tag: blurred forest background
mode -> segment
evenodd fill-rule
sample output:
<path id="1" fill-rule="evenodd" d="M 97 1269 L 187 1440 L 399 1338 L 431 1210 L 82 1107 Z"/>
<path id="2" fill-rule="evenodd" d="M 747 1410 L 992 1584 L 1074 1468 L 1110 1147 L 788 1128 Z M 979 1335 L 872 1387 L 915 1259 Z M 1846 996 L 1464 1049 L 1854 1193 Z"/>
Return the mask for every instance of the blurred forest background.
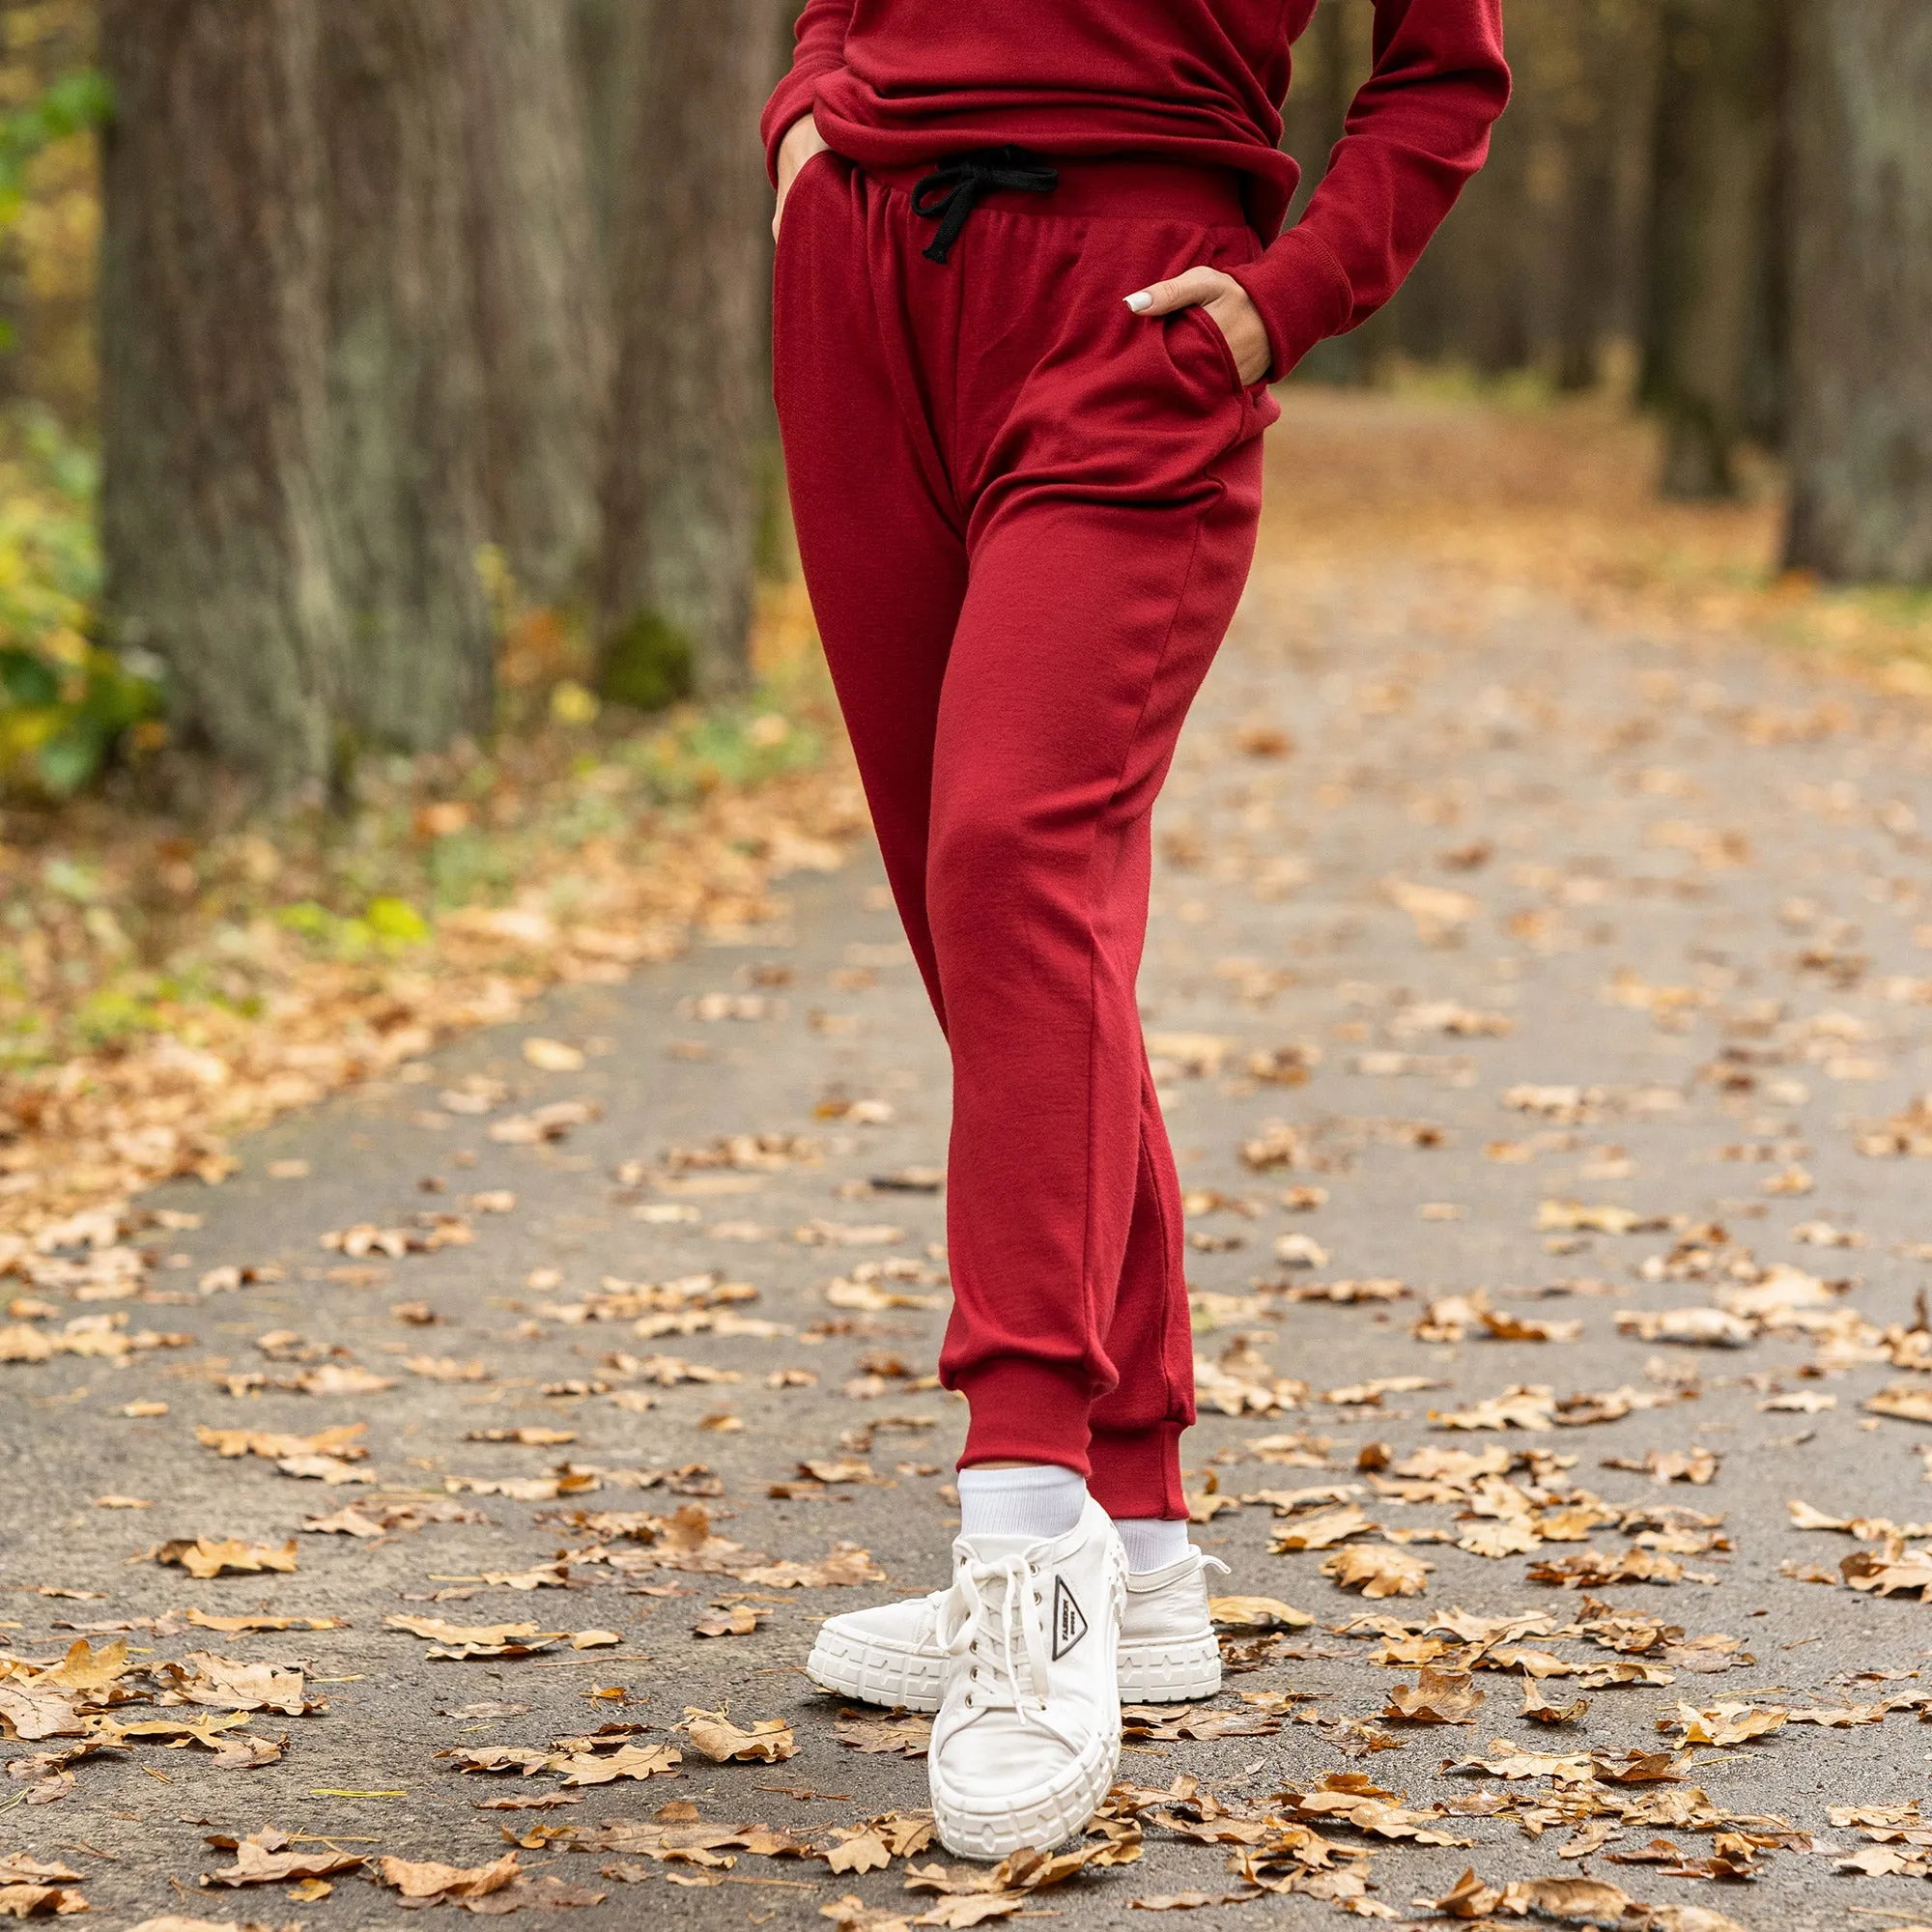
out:
<path id="1" fill-rule="evenodd" d="M 7 411 L 0 766 L 10 783 L 64 794 L 113 766 L 143 765 L 162 803 L 338 791 L 367 753 L 435 752 L 511 723 L 533 689 L 588 712 L 596 695 L 644 709 L 745 688 L 756 576 L 783 577 L 782 501 L 765 383 L 766 196 L 753 124 L 788 49 L 786 0 L 5 0 L 0 30 L 0 389 Z M 1759 458 L 1779 458 L 1792 494 L 1780 562 L 1839 581 L 1932 581 L 1932 18 L 1910 0 L 1515 0 L 1507 18 L 1518 89 L 1489 164 L 1397 302 L 1354 336 L 1322 346 L 1299 380 L 1375 385 L 1425 366 L 1559 394 L 1612 390 L 1662 428 L 1658 487 L 1677 499 L 1722 499 L 1765 484 Z M 1300 49 L 1285 138 L 1313 190 L 1371 55 L 1372 0 L 1324 0 Z"/>
<path id="2" fill-rule="evenodd" d="M 755 865 L 853 818 L 849 794 L 822 791 L 783 836 L 730 817 L 729 800 L 806 778 L 837 738 L 790 557 L 766 367 L 770 201 L 754 122 L 788 55 L 793 0 L 0 0 L 0 1070 L 94 1065 L 159 1034 L 213 1039 L 326 969 L 441 971 L 453 922 L 541 891 L 612 908 L 588 954 L 558 953 L 538 916 L 492 928 L 527 977 L 615 968 L 621 919 L 688 920 L 756 896 Z M 1914 690 L 1932 682 L 1932 14 L 1925 0 L 1507 0 L 1516 93 L 1489 163 L 1395 304 L 1351 338 L 1323 345 L 1293 379 L 1361 394 L 1360 466 L 1321 485 L 1386 533 L 1521 580 L 1683 588 L 1697 610 L 1773 622 L 1808 642 L 1859 646 Z M 1285 137 L 1314 188 L 1370 57 L 1373 0 L 1322 0 L 1298 57 Z M 1518 424 L 1508 476 L 1436 473 L 1390 443 L 1378 400 L 1407 395 Z"/>

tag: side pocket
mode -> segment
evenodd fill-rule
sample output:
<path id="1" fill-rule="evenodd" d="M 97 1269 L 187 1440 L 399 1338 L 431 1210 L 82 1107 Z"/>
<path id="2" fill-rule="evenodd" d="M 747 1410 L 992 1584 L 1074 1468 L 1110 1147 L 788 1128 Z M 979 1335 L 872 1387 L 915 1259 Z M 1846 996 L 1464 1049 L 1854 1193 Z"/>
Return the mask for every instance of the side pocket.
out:
<path id="1" fill-rule="evenodd" d="M 796 211 L 801 189 L 816 169 L 817 164 L 833 154 L 829 148 L 813 152 L 794 177 L 787 194 L 775 243 L 775 250 L 781 253 L 787 236 L 793 228 L 792 217 Z"/>
<path id="2" fill-rule="evenodd" d="M 1170 328 L 1188 328 L 1207 337 L 1210 353 L 1220 370 L 1225 392 L 1238 402 L 1247 398 L 1247 385 L 1243 383 L 1231 347 L 1220 327 L 1202 306 L 1197 305 L 1176 312 L 1169 320 Z"/>
<path id="3" fill-rule="evenodd" d="M 823 149 L 809 158 L 792 181 L 774 246 L 771 321 L 772 332 L 772 377 L 774 401 L 781 406 L 787 361 L 788 316 L 796 298 L 788 288 L 795 274 L 792 265 L 806 240 L 800 229 L 810 217 L 810 181 L 831 152 Z"/>

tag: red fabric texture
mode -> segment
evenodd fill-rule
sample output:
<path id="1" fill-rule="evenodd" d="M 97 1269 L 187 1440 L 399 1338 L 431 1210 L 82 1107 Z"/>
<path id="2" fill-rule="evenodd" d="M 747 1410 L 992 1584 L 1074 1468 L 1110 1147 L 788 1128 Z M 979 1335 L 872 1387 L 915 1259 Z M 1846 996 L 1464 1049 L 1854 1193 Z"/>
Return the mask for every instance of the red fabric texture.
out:
<path id="1" fill-rule="evenodd" d="M 807 163 L 785 206 L 775 275 L 775 384 L 801 556 L 897 905 L 951 1050 L 954 1078 L 947 1221 L 954 1303 L 939 1372 L 972 1403 L 964 1464 L 1009 1459 L 1076 1468 L 1116 1517 L 1183 1517 L 1177 1443 L 1194 1409 L 1179 1190 L 1145 1055 L 1134 990 L 1149 907 L 1151 812 L 1185 713 L 1233 615 L 1252 555 L 1261 495 L 1261 431 L 1278 412 L 1264 385 L 1243 386 L 1220 328 L 1198 308 L 1157 322 L 1130 314 L 1121 292 L 1202 262 L 1235 270 L 1261 252 L 1230 174 L 1150 162 L 1069 168 L 1059 194 L 992 193 L 977 208 L 945 267 L 922 258 L 934 224 L 912 214 L 905 187 L 825 154 Z"/>
<path id="2" fill-rule="evenodd" d="M 835 151 L 868 169 L 921 167 L 964 149 L 1011 143 L 1056 156 L 1139 154 L 1240 171 L 1248 221 L 1272 246 L 1236 270 L 1266 324 L 1279 379 L 1319 340 L 1358 325 L 1392 296 L 1488 150 L 1489 130 L 1509 97 L 1499 0 L 1375 0 L 1374 72 L 1357 94 L 1324 177 L 1297 225 L 1276 239 L 1299 178 L 1295 162 L 1277 148 L 1293 44 L 1315 13 L 1313 0 L 808 0 L 798 22 L 794 65 L 766 106 L 762 128 L 772 165 L 786 128 L 809 111 Z"/>

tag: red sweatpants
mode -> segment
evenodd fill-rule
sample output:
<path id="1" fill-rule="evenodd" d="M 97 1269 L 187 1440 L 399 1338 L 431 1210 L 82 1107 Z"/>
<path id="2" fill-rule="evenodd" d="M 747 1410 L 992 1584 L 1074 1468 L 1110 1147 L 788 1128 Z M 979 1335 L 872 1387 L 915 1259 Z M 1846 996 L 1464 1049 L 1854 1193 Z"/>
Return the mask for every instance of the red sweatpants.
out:
<path id="1" fill-rule="evenodd" d="M 1231 620 L 1252 555 L 1262 487 L 1259 433 L 1278 412 L 1264 386 L 1244 387 L 1219 327 L 1199 309 L 1153 321 L 1128 312 L 1124 295 L 1197 264 L 1232 268 L 1259 252 L 1232 175 L 1130 159 L 1062 162 L 1055 193 L 992 192 L 977 206 L 944 266 L 922 258 L 935 225 L 912 213 L 908 178 L 873 176 L 828 153 L 807 163 L 784 208 L 775 278 L 775 390 L 803 567 L 901 918 L 951 1048 L 954 1078 L 947 1222 L 954 1302 L 939 1373 L 972 1406 L 963 1465 L 1008 1458 L 1078 1469 L 1115 1517 L 1184 1517 L 1177 1445 L 1195 1413 L 1179 1184 L 1146 1061 L 1134 988 L 1149 910 L 1151 810 L 1187 708 Z"/>

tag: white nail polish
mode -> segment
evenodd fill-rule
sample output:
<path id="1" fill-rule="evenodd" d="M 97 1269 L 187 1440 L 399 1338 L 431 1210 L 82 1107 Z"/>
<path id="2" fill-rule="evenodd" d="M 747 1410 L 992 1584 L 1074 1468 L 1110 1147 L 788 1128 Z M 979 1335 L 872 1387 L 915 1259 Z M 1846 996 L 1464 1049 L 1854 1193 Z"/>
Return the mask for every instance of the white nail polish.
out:
<path id="1" fill-rule="evenodd" d="M 1129 310 L 1137 314 L 1147 313 L 1152 306 L 1153 298 L 1149 292 L 1141 291 L 1130 295 L 1124 298 Z"/>

